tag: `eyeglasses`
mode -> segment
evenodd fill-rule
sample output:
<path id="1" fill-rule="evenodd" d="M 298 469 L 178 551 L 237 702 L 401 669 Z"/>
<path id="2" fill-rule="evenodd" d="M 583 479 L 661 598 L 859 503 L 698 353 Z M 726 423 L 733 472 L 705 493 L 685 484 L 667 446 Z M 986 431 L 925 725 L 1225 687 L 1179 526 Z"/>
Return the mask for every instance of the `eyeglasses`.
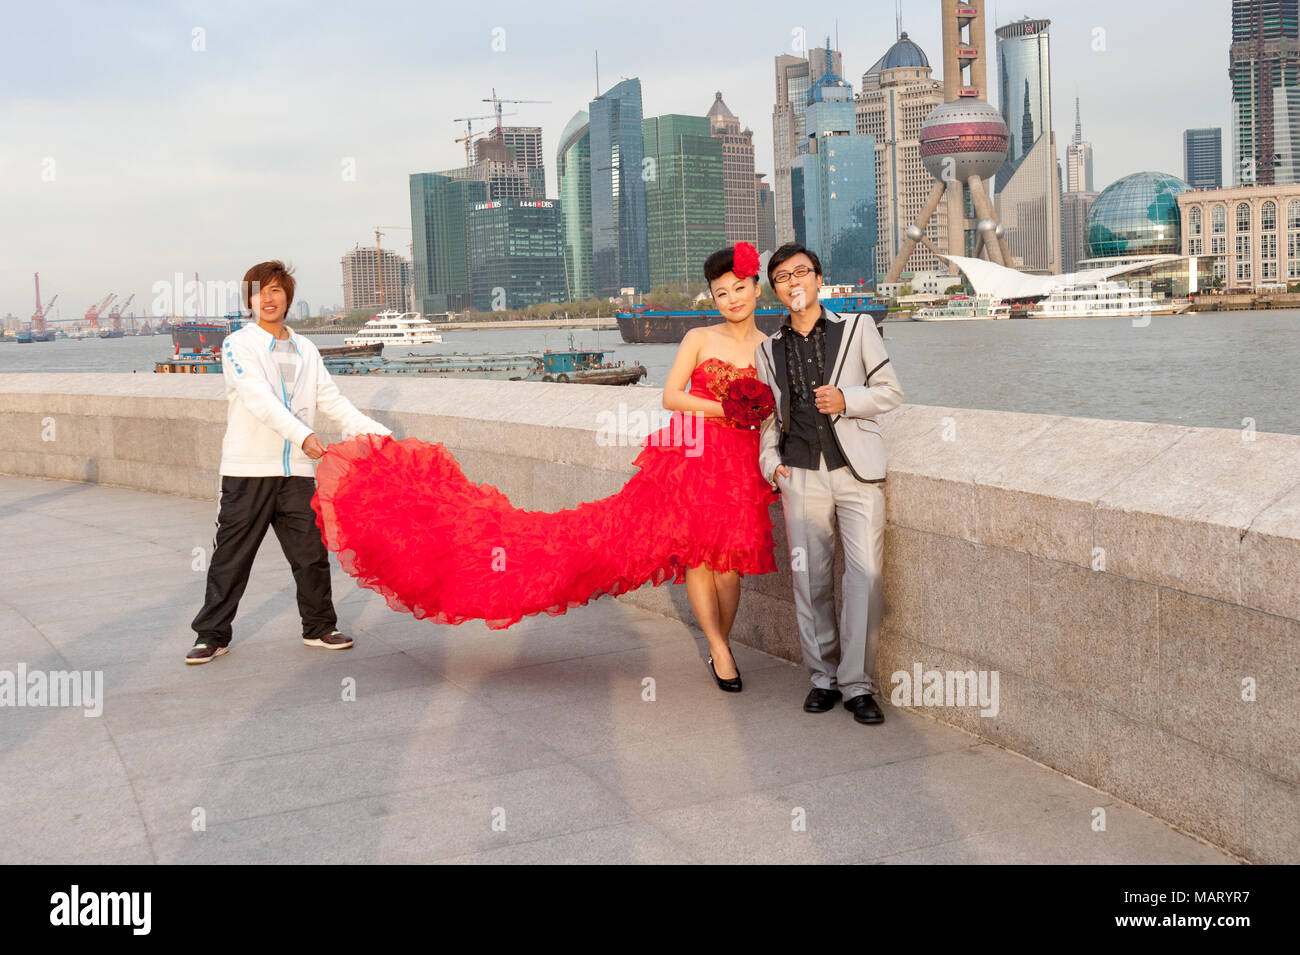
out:
<path id="1" fill-rule="evenodd" d="M 807 266 L 802 265 L 791 270 L 774 273 L 772 280 L 773 284 L 783 284 L 789 281 L 792 277 L 797 278 L 802 278 L 809 274 L 813 270 Z"/>

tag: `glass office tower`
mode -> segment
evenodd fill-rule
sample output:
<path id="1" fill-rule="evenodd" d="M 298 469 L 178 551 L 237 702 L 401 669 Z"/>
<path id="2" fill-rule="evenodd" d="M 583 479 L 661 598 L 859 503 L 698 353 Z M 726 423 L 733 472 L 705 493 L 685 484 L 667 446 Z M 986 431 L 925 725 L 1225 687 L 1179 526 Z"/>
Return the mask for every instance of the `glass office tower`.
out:
<path id="1" fill-rule="evenodd" d="M 1185 179 L 1193 189 L 1217 189 L 1222 187 L 1222 176 L 1221 127 L 1190 129 L 1184 131 L 1184 151 Z"/>
<path id="2" fill-rule="evenodd" d="M 563 230 L 560 203 L 555 200 L 506 199 L 477 203 L 471 208 L 468 219 L 469 255 L 474 308 L 480 311 L 513 311 L 538 303 L 564 300 L 565 286 L 563 251 Z"/>
<path id="3" fill-rule="evenodd" d="M 488 184 L 480 180 L 456 179 L 436 173 L 422 173 L 409 176 L 413 235 L 414 277 L 416 307 L 423 312 L 438 312 L 470 308 L 471 300 L 467 223 L 470 206 L 488 200 Z"/>
<path id="4" fill-rule="evenodd" d="M 632 78 L 621 82 L 589 103 L 590 131 L 593 284 L 595 293 L 600 297 L 618 296 L 622 288 L 632 288 L 643 293 L 649 289 L 649 267 L 647 246 L 642 101 L 639 79 Z"/>
<path id="5" fill-rule="evenodd" d="M 570 121 L 561 136 L 557 159 L 557 170 L 562 213 L 567 300 L 578 301 L 589 299 L 593 295 L 592 274 L 591 190 L 589 117 L 585 111 L 579 111 Z"/>
<path id="6" fill-rule="evenodd" d="M 1050 70 L 1050 20 L 1023 18 L 996 29 L 1000 109 L 1009 131 L 1009 153 L 995 180 L 997 217 L 1006 230 L 1006 242 L 1013 260 L 1009 265 L 1045 273 L 1061 272 L 1061 179 L 1052 125 Z"/>
<path id="7" fill-rule="evenodd" d="M 807 151 L 797 156 L 791 168 L 802 176 L 801 188 L 792 197 L 795 209 L 802 203 L 804 230 L 803 244 L 817 252 L 823 267 L 823 281 L 828 284 L 875 285 L 877 222 L 874 136 L 856 135 L 856 117 L 851 85 L 828 70 L 811 89 L 805 111 L 805 126 L 808 134 Z M 799 184 L 799 176 L 792 176 L 792 184 Z"/>
<path id="8" fill-rule="evenodd" d="M 650 288 L 684 284 L 697 286 L 703 282 L 702 267 L 705 257 L 727 244 L 722 140 L 712 135 L 708 117 L 669 115 L 644 119 L 643 126 L 646 158 L 653 160 L 654 174 L 645 177 Z"/>

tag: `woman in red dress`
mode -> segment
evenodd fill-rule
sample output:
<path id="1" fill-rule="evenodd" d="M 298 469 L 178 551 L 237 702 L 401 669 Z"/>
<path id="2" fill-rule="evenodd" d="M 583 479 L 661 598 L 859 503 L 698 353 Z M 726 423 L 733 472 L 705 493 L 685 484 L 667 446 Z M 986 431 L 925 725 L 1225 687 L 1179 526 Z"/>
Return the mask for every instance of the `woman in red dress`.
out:
<path id="1" fill-rule="evenodd" d="M 663 388 L 663 406 L 674 413 L 668 425 L 647 437 L 634 463 L 639 469 L 616 495 L 553 513 L 517 509 L 494 486 L 471 483 L 444 445 L 366 434 L 329 446 L 319 465 L 313 506 L 327 546 L 359 584 L 383 594 L 390 607 L 443 624 L 480 618 L 497 630 L 535 613 L 561 614 L 604 594 L 621 594 L 645 583 L 685 582 L 689 601 L 711 648 L 710 669 L 722 690 L 740 691 L 741 680 L 728 644 L 738 606 L 741 576 L 775 571 L 770 504 L 776 496 L 758 468 L 758 426 L 773 409 L 770 391 L 757 380 L 753 356 L 764 337 L 754 324 L 759 262 L 753 246 L 743 243 L 710 255 L 704 269 L 716 307 L 727 321 L 687 332 Z"/>

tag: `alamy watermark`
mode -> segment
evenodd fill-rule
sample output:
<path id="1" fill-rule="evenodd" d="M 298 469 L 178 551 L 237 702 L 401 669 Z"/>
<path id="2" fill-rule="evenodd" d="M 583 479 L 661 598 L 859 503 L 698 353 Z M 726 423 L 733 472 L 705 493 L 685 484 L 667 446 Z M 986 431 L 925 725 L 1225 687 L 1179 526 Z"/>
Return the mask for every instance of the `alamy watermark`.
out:
<path id="1" fill-rule="evenodd" d="M 21 662 L 16 671 L 0 670 L 0 707 L 83 707 L 85 717 L 99 717 L 103 710 L 103 671 L 56 671 L 30 670 Z"/>
<path id="2" fill-rule="evenodd" d="M 686 457 L 699 457 L 703 452 L 704 426 L 700 418 L 693 414 L 670 413 L 662 408 L 648 412 L 642 409 L 629 409 L 627 403 L 621 401 L 616 410 L 601 410 L 596 417 L 596 439 L 599 446 L 638 446 L 648 438 L 650 446 L 684 447 Z"/>
<path id="3" fill-rule="evenodd" d="M 911 672 L 899 670 L 891 674 L 892 691 L 890 699 L 893 706 L 934 707 L 979 707 L 981 717 L 995 717 L 999 711 L 999 671 L 978 670 L 954 671 L 925 670 L 920 662 L 915 662 Z"/>
<path id="4" fill-rule="evenodd" d="M 57 892 L 51 895 L 50 924 L 54 926 L 130 926 L 134 935 L 149 935 L 151 930 L 151 891 L 84 892 L 74 883 L 68 892 Z"/>

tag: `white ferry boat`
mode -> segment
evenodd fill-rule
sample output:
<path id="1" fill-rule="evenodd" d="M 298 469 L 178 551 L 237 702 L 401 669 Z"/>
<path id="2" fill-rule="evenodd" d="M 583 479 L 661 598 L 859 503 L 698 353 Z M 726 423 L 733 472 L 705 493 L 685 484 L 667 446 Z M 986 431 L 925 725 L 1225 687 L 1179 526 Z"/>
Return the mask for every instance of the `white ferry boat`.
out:
<path id="1" fill-rule="evenodd" d="M 959 295 L 949 299 L 946 303 L 922 307 L 913 314 L 913 320 L 920 321 L 990 320 L 997 319 L 1009 319 L 1011 307 L 989 296 L 978 296 L 974 297 Z"/>
<path id="2" fill-rule="evenodd" d="M 1178 304 L 1168 300 L 1157 300 L 1124 282 L 1098 281 L 1098 282 L 1066 287 L 1053 291 L 1028 312 L 1029 318 L 1082 318 L 1135 317 L 1175 314 L 1179 309 Z"/>
<path id="3" fill-rule="evenodd" d="M 387 310 L 379 313 L 362 328 L 356 335 L 345 338 L 345 345 L 364 345 L 376 343 L 406 345 L 440 344 L 443 340 L 436 326 L 417 312 L 399 312 L 395 310 Z"/>

